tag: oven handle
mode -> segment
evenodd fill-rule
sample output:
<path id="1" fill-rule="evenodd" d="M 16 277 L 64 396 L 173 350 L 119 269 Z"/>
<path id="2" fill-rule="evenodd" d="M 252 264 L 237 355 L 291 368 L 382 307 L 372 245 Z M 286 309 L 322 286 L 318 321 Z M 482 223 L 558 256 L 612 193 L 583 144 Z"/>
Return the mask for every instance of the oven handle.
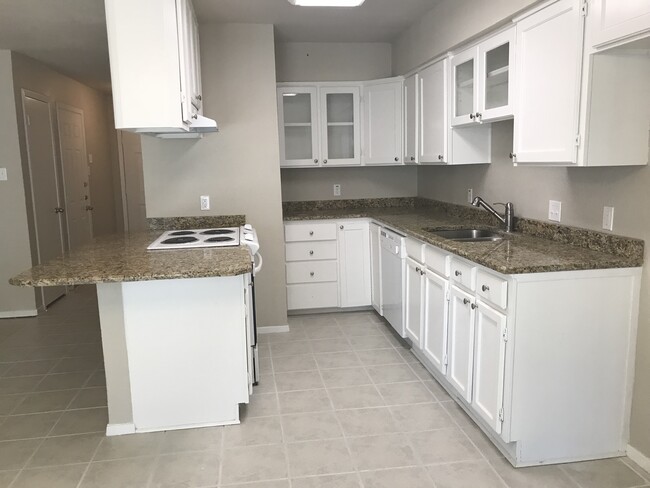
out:
<path id="1" fill-rule="evenodd" d="M 254 276 L 262 269 L 263 265 L 263 259 L 261 254 L 257 253 L 253 256 L 253 260 L 255 261 L 255 258 L 259 257 L 259 263 L 255 266 L 254 264 L 253 271 L 253 276 Z"/>

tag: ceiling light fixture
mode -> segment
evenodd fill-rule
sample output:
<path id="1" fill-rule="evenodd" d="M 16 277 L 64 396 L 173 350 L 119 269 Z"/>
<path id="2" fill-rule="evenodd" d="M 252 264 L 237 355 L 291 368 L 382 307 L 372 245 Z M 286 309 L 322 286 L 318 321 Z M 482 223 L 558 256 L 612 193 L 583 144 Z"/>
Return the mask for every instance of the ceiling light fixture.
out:
<path id="1" fill-rule="evenodd" d="M 365 0 L 287 0 L 292 4 L 297 6 L 316 7 L 357 7 L 364 3 Z"/>

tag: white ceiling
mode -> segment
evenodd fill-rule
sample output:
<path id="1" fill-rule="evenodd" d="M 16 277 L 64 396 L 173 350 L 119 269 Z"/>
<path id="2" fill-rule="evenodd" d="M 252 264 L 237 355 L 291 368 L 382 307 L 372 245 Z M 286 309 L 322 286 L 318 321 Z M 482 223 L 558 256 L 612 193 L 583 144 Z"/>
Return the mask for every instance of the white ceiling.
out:
<path id="1" fill-rule="evenodd" d="M 96 88 L 107 90 L 110 86 L 110 78 L 104 8 L 104 0 L 0 0 L 0 49 L 14 50 L 48 64 L 57 70 Z M 368 0 L 359 8 L 312 8 L 291 6 L 286 0 L 193 0 L 200 23 L 213 22 L 274 23 L 277 41 L 284 42 L 389 42 L 441 0 Z"/>

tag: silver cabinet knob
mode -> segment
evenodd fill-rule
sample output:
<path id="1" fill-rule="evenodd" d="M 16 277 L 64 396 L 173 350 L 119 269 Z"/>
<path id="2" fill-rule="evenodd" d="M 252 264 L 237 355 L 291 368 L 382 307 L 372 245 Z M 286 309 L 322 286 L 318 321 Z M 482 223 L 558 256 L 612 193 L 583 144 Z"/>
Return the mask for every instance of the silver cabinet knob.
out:
<path id="1" fill-rule="evenodd" d="M 61 207 L 57 207 L 54 209 L 55 213 L 64 213 L 65 209 Z"/>
<path id="2" fill-rule="evenodd" d="M 394 160 L 395 162 L 399 162 L 399 157 L 395 157 Z"/>
<path id="3" fill-rule="evenodd" d="M 466 305 L 470 303 L 470 300 L 466 298 L 463 299 L 463 304 Z"/>
<path id="4" fill-rule="evenodd" d="M 314 159 L 314 163 L 317 164 L 318 164 L 319 160 L 318 159 Z"/>
<path id="5" fill-rule="evenodd" d="M 313 255 L 314 253 L 313 249 L 312 251 L 311 249 L 309 252 L 310 255 Z"/>
<path id="6" fill-rule="evenodd" d="M 443 161 L 444 160 L 444 156 L 442 155 L 438 155 L 438 159 L 439 161 Z"/>
<path id="7" fill-rule="evenodd" d="M 196 120 L 197 118 L 198 120 L 198 116 L 197 114 L 193 114 L 191 118 Z"/>
<path id="8" fill-rule="evenodd" d="M 92 206 L 86 206 L 86 211 L 93 211 L 94 209 L 94 207 Z"/>
<path id="9" fill-rule="evenodd" d="M 340 227 L 340 230 L 343 230 L 344 228 L 344 227 L 342 224 Z"/>
<path id="10" fill-rule="evenodd" d="M 423 276 L 425 275 L 425 271 L 424 270 L 420 270 L 420 275 Z"/>
<path id="11" fill-rule="evenodd" d="M 454 275 L 458 277 L 462 276 L 462 272 L 460 270 L 456 270 L 454 274 L 456 274 Z"/>
<path id="12" fill-rule="evenodd" d="M 411 157 L 410 158 L 411 161 L 415 161 L 416 158 L 413 156 Z"/>
<path id="13" fill-rule="evenodd" d="M 482 118 L 482 114 L 478 112 L 475 115 L 476 119 L 480 119 Z"/>
<path id="14" fill-rule="evenodd" d="M 314 231 L 310 231 L 309 234 L 311 236 L 315 235 L 314 234 Z"/>
<path id="15" fill-rule="evenodd" d="M 327 158 L 326 160 L 325 158 L 323 161 L 323 164 L 327 164 L 328 162 Z"/>
<path id="16" fill-rule="evenodd" d="M 473 303 L 471 305 L 471 309 L 473 310 L 478 308 L 478 305 L 477 305 Z"/>
<path id="17" fill-rule="evenodd" d="M 469 116 L 470 119 L 473 120 L 474 120 L 475 116 L 474 114 L 470 113 Z"/>
<path id="18" fill-rule="evenodd" d="M 486 292 L 490 290 L 489 286 L 487 285 L 482 285 L 481 289 L 482 289 L 483 292 Z"/>
<path id="19" fill-rule="evenodd" d="M 316 274 L 313 272 L 314 271 L 310 272 L 310 276 L 312 277 Z"/>
<path id="20" fill-rule="evenodd" d="M 196 97 L 196 99 L 200 101 L 202 100 L 202 97 L 199 93 Z"/>
<path id="21" fill-rule="evenodd" d="M 514 159 L 516 158 L 516 154 L 515 154 L 511 152 L 509 153 L 509 157 L 510 159 Z"/>
<path id="22" fill-rule="evenodd" d="M 421 268 L 420 267 L 416 267 L 415 270 L 415 271 L 419 273 L 421 272 Z"/>

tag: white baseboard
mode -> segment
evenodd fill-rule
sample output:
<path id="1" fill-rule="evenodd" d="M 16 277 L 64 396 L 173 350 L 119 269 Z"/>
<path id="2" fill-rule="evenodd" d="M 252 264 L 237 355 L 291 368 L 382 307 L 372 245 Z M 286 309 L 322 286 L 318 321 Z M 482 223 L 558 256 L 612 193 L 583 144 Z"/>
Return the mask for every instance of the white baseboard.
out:
<path id="1" fill-rule="evenodd" d="M 14 311 L 0 312 L 0 319 L 5 318 L 15 318 L 32 317 L 37 316 L 38 313 L 36 309 L 30 310 L 18 310 Z"/>
<path id="2" fill-rule="evenodd" d="M 646 471 L 650 472 L 650 458 L 628 444 L 627 449 L 627 456 L 633 461 Z"/>
<path id="3" fill-rule="evenodd" d="M 258 327 L 257 331 L 260 334 L 281 333 L 288 332 L 290 331 L 289 325 L 282 325 L 280 326 L 270 326 Z"/>
<path id="4" fill-rule="evenodd" d="M 110 437 L 111 436 L 118 436 L 131 434 L 135 434 L 136 431 L 134 423 L 124 423 L 122 424 L 108 424 L 106 430 L 106 436 Z"/>

